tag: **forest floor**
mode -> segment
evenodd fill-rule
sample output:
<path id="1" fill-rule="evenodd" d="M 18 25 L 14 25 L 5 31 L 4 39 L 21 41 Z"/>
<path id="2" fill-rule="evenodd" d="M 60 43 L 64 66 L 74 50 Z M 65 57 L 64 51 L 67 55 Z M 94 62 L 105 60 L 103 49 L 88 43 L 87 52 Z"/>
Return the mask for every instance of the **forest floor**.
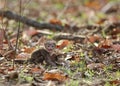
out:
<path id="1" fill-rule="evenodd" d="M 0 32 L 0 86 L 120 86 L 120 0 L 4 0 L 0 0 L 0 23 L 1 27 Z M 57 58 L 61 61 L 55 63 L 61 65 L 54 67 L 46 64 L 45 60 L 42 65 L 41 63 L 38 64 L 31 64 L 26 62 L 31 56 L 32 53 L 36 50 L 44 47 L 44 43 L 49 39 L 56 41 L 56 46 L 54 54 L 61 56 Z M 9 13 L 14 14 L 14 15 L 10 15 L 9 17 Z M 19 15 L 19 16 L 15 17 L 15 15 Z M 23 19 L 19 20 L 20 16 L 21 18 Z"/>

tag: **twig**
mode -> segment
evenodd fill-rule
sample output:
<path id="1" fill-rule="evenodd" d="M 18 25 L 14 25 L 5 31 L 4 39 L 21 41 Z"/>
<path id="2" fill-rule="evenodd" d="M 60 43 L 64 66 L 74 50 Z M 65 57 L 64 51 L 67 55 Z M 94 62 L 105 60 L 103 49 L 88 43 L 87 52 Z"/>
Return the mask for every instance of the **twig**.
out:
<path id="1" fill-rule="evenodd" d="M 17 37 L 16 42 L 15 51 L 15 53 L 18 48 L 18 44 L 19 36 L 21 25 L 20 24 L 20 20 L 18 20 L 18 24 Z M 21 7 L 22 3 L 22 0 L 19 0 L 19 13 L 21 16 L 21 9 L 22 5 Z"/>
<path id="2" fill-rule="evenodd" d="M 15 54 L 17 52 L 18 46 L 19 35 L 21 26 L 20 20 L 18 20 L 18 25 L 17 36 L 15 48 Z M 22 0 L 19 0 L 19 12 L 20 16 L 21 14 L 22 9 L 21 11 L 22 4 Z M 13 60 L 13 67 L 14 69 L 14 64 L 15 58 Z"/>
<path id="3" fill-rule="evenodd" d="M 108 3 L 104 6 L 103 7 L 101 10 L 103 13 L 109 13 L 109 10 L 114 6 L 119 5 L 120 1 L 116 1 L 118 2 L 110 2 Z"/>

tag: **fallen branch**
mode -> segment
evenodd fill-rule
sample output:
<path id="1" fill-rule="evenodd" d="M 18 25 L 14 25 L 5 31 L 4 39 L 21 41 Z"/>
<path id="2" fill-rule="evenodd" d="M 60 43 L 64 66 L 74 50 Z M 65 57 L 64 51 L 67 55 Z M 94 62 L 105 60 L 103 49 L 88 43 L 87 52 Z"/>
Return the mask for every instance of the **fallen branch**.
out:
<path id="1" fill-rule="evenodd" d="M 52 24 L 48 23 L 40 23 L 34 20 L 28 18 L 24 16 L 21 16 L 10 11 L 4 11 L 0 10 L 0 15 L 1 17 L 5 17 L 9 19 L 13 19 L 13 20 L 22 22 L 22 23 L 27 25 L 30 26 L 35 27 L 37 29 L 41 29 L 39 30 L 46 29 L 55 30 L 60 31 L 64 31 L 64 29 L 69 30 L 70 30 L 71 27 L 75 33 L 76 32 L 80 29 L 85 29 L 83 28 L 89 29 L 93 29 L 98 28 L 98 30 L 100 30 L 104 27 L 97 25 L 99 26 L 93 25 L 86 25 L 78 27 L 76 26 L 72 26 L 66 27 L 59 25 Z M 113 23 L 109 25 L 110 26 L 105 29 L 120 27 L 120 22 L 116 22 L 118 23 Z"/>
<path id="2" fill-rule="evenodd" d="M 61 31 L 63 28 L 63 26 L 57 25 L 46 23 L 40 23 L 34 20 L 32 20 L 26 17 L 22 16 L 21 16 L 10 11 L 4 11 L 0 10 L 0 15 L 1 17 L 5 17 L 9 19 L 12 19 L 16 21 L 19 21 L 27 25 L 35 27 L 38 29 L 38 28 L 41 29 L 45 29 L 56 30 Z"/>
<path id="3" fill-rule="evenodd" d="M 85 36 L 75 35 L 57 35 L 52 38 L 55 40 L 64 40 L 64 39 L 77 42 L 83 43 L 83 42 L 86 37 Z"/>

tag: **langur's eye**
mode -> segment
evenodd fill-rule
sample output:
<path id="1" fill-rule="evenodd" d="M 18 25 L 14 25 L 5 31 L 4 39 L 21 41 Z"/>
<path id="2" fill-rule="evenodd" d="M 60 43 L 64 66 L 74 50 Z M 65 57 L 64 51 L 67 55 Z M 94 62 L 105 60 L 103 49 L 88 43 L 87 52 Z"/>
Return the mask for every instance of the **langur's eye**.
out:
<path id="1" fill-rule="evenodd" d="M 46 47 L 51 47 L 49 45 Z"/>
<path id="2" fill-rule="evenodd" d="M 54 48 L 54 46 L 50 46 L 53 48 Z"/>

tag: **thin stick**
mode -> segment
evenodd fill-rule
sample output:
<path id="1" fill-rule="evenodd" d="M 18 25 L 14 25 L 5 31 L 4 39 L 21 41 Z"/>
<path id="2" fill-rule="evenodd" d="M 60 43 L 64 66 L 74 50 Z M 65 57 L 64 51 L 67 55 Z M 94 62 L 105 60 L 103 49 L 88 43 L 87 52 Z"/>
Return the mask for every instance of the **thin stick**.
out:
<path id="1" fill-rule="evenodd" d="M 15 55 L 17 52 L 18 46 L 19 36 L 21 25 L 20 20 L 18 20 L 18 25 L 17 36 L 15 48 Z M 21 16 L 21 13 L 22 9 L 21 11 L 22 5 L 22 0 L 19 0 L 19 13 Z M 13 63 L 13 67 L 14 69 L 14 64 L 15 58 L 14 56 Z"/>
<path id="2" fill-rule="evenodd" d="M 16 42 L 15 51 L 17 51 L 18 47 L 18 43 L 20 30 L 21 27 L 20 20 L 18 20 L 18 24 L 17 37 Z M 21 16 L 21 10 L 22 0 L 19 0 L 19 6 L 20 10 L 19 8 L 19 13 Z"/>

